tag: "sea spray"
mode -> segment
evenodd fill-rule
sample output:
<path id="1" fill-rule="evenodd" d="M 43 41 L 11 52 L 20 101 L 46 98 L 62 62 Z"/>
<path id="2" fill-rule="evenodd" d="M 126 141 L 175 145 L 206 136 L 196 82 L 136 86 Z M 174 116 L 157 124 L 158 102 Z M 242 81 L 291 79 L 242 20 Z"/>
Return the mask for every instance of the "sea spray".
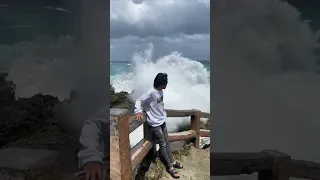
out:
<path id="1" fill-rule="evenodd" d="M 164 72 L 168 74 L 168 85 L 164 92 L 164 100 L 165 108 L 170 109 L 198 109 L 205 112 L 210 112 L 210 78 L 209 71 L 205 68 L 203 64 L 197 61 L 183 57 L 182 53 L 176 52 L 172 52 L 172 53 L 161 57 L 155 60 L 152 59 L 153 53 L 153 45 L 149 43 L 149 47 L 144 51 L 135 53 L 132 58 L 133 72 L 116 76 L 111 82 L 116 91 L 122 91 L 133 92 L 131 95 L 132 100 L 134 101 L 147 90 L 153 87 L 153 81 L 157 73 Z M 180 118 L 167 118 L 168 130 L 170 132 L 175 132 L 190 124 L 190 117 L 182 117 Z M 132 147 L 141 140 L 143 136 L 143 131 L 141 126 L 138 129 L 130 134 L 130 143 Z"/>
<path id="2" fill-rule="evenodd" d="M 35 41 L 18 43 L 7 48 L 11 50 L 10 56 L 6 56 L 3 63 L 8 65 L 4 71 L 8 72 L 7 80 L 12 80 L 16 86 L 16 98 L 23 97 L 30 97 L 38 93 L 45 94 L 49 94 L 59 98 L 60 101 L 69 98 L 70 92 L 75 88 L 76 84 L 75 77 L 76 73 L 70 73 L 76 71 L 77 66 L 73 65 L 78 61 L 74 56 L 76 50 L 73 37 L 67 36 L 62 36 L 57 39 L 53 39 L 47 36 L 38 36 L 33 40 Z"/>
<path id="3" fill-rule="evenodd" d="M 27 98 L 31 97 L 37 94 L 48 94 L 59 98 L 63 103 L 54 107 L 55 115 L 64 127 L 74 131 L 79 132 L 84 121 L 90 117 L 96 111 L 109 103 L 106 97 L 109 92 L 109 85 L 105 84 L 107 76 L 106 74 L 107 70 L 100 67 L 102 63 L 95 59 L 91 66 L 87 66 L 87 59 L 82 60 L 79 48 L 75 43 L 73 36 L 62 36 L 56 40 L 46 36 L 37 36 L 34 41 L 17 43 L 17 44 L 4 47 L 0 47 L 0 51 L 7 49 L 11 49 L 4 62 L 7 66 L 4 71 L 9 73 L 7 79 L 13 81 L 16 86 L 16 98 L 22 97 Z M 72 101 L 70 99 L 70 94 L 73 94 Z M 94 67 L 99 65 L 99 69 Z"/>
<path id="4" fill-rule="evenodd" d="M 211 123 L 212 135 L 211 139 L 215 146 L 210 151 L 217 152 L 257 152 L 267 149 L 274 149 L 286 153 L 295 158 L 320 162 L 320 145 L 314 138 L 319 136 L 320 120 L 319 108 L 320 104 L 320 78 L 316 71 L 316 56 L 314 52 L 317 41 L 316 37 L 308 24 L 300 18 L 300 13 L 286 2 L 275 0 L 245 0 L 241 1 L 227 0 L 214 0 L 212 8 L 213 15 L 211 36 L 213 40 L 211 46 L 213 57 L 211 70 L 213 74 L 211 87 L 212 89 L 214 102 L 212 102 L 214 118 Z M 221 179 L 251 179 L 247 176 L 241 177 L 221 177 Z"/>

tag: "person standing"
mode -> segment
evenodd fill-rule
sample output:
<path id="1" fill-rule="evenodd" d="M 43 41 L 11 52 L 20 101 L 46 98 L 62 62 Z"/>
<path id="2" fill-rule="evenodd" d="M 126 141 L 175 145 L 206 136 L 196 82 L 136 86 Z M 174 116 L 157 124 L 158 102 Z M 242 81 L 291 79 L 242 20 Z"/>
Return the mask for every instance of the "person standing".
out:
<path id="1" fill-rule="evenodd" d="M 167 172 L 174 178 L 179 178 L 180 176 L 176 170 L 177 169 L 181 169 L 183 168 L 182 164 L 177 161 L 174 161 L 172 154 L 171 148 L 168 139 L 168 135 L 166 123 L 165 121 L 167 116 L 166 112 L 164 108 L 163 95 L 163 90 L 166 89 L 168 82 L 168 77 L 166 73 L 158 73 L 154 80 L 153 88 L 149 90 L 135 101 L 135 108 L 134 112 L 138 121 L 144 118 L 142 112 L 145 111 L 147 115 L 147 121 L 153 134 L 158 140 L 160 148 L 160 153 L 164 161 L 166 168 Z"/>

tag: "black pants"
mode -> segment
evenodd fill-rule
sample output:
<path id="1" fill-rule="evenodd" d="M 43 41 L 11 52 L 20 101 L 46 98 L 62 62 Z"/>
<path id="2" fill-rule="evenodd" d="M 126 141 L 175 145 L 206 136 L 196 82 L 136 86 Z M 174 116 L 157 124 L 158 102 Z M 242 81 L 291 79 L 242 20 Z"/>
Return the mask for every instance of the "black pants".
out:
<path id="1" fill-rule="evenodd" d="M 168 134 L 167 129 L 165 121 L 162 125 L 154 127 L 151 127 L 151 132 L 152 130 L 153 135 L 158 141 L 160 148 L 159 150 L 162 157 L 164 161 L 165 165 L 167 168 L 171 167 L 173 162 L 174 162 L 170 145 L 168 139 Z"/>

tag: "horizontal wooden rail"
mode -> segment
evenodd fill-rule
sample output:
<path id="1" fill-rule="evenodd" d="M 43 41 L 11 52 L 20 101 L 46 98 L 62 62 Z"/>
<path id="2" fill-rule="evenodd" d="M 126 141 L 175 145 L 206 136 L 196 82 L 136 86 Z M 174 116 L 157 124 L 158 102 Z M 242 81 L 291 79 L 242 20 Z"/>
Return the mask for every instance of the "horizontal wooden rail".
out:
<path id="1" fill-rule="evenodd" d="M 199 111 L 197 110 L 180 110 L 166 109 L 167 115 L 167 117 L 179 117 L 194 116 Z M 140 126 L 146 122 L 146 113 L 143 113 L 144 117 L 142 120 L 137 120 L 135 116 L 131 116 L 129 119 L 130 127 L 130 133 L 137 129 Z M 201 118 L 210 118 L 210 114 L 209 113 L 201 112 L 200 115 Z M 205 136 L 208 137 L 210 136 Z"/>
<path id="2" fill-rule="evenodd" d="M 273 164 L 273 158 L 267 155 L 263 155 L 260 153 L 211 153 L 210 156 L 210 166 L 213 167 L 210 172 L 211 176 L 221 176 L 232 175 L 251 174 L 255 172 L 258 172 L 264 169 L 270 169 Z"/>
<path id="3" fill-rule="evenodd" d="M 296 160 L 292 160 L 291 163 L 291 168 L 292 177 L 308 179 L 317 180 L 315 179 L 319 180 L 320 178 L 320 163 L 310 162 L 311 161 Z"/>
<path id="4" fill-rule="evenodd" d="M 145 113 L 144 114 L 144 118 L 141 120 L 137 120 L 135 116 L 131 116 L 129 119 L 130 127 L 130 133 L 137 129 L 138 127 L 144 124 L 147 120 Z"/>
<path id="5" fill-rule="evenodd" d="M 192 110 L 180 110 L 166 109 L 167 115 L 169 117 L 183 117 L 195 115 L 199 110 L 194 109 Z M 200 115 L 200 117 L 205 118 L 210 118 L 210 114 L 209 113 L 201 112 Z"/>
<path id="6" fill-rule="evenodd" d="M 152 148 L 152 142 L 148 141 L 143 142 L 142 140 L 143 144 L 138 147 L 140 148 L 138 148 L 133 152 L 131 157 L 132 165 L 132 169 L 136 169 L 137 166 L 141 163 L 144 158 Z"/>
<path id="7" fill-rule="evenodd" d="M 210 130 L 200 129 L 200 136 L 203 137 L 210 137 Z"/>
<path id="8" fill-rule="evenodd" d="M 197 137 L 196 136 L 196 132 L 194 131 L 186 131 L 182 132 L 174 133 L 169 133 L 169 141 L 171 142 L 176 141 L 185 140 L 193 138 Z"/>

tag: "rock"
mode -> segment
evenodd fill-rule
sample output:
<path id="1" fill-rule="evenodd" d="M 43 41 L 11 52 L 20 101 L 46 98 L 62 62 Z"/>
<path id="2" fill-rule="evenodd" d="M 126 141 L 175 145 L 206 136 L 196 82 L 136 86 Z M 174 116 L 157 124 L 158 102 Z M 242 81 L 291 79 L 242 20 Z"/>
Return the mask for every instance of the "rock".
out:
<path id="1" fill-rule="evenodd" d="M 127 92 L 122 92 L 116 93 L 113 87 L 110 84 L 110 108 L 119 108 L 128 109 L 133 111 L 134 104 L 130 99 L 128 96 L 129 96 L 129 93 Z"/>
<path id="2" fill-rule="evenodd" d="M 0 143 L 0 147 L 16 146 L 23 147 L 33 147 L 37 148 L 39 147 L 49 149 L 59 149 L 67 143 L 66 141 L 70 139 L 74 135 L 64 128 L 62 126 L 55 116 L 53 111 L 53 107 L 60 103 L 58 98 L 48 95 L 37 94 L 30 98 L 23 98 L 15 99 L 15 85 L 11 82 L 5 80 L 6 74 L 4 73 L 0 73 Z"/>

